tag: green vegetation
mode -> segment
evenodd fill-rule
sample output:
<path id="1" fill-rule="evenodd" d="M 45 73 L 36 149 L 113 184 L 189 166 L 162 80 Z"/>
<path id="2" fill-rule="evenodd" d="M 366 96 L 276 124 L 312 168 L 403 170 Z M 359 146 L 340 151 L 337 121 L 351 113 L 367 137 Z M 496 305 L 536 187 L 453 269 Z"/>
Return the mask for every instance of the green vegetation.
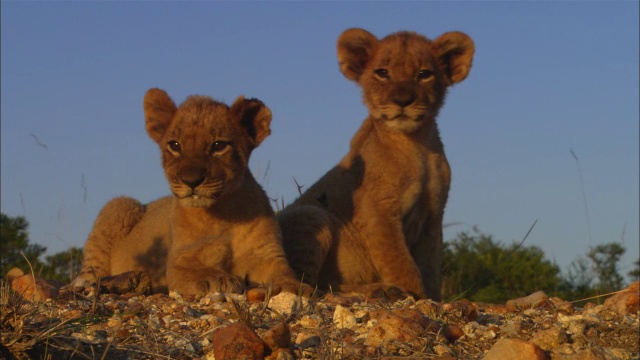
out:
<path id="1" fill-rule="evenodd" d="M 459 234 L 457 238 L 445 244 L 445 299 L 449 299 L 459 296 L 475 301 L 491 303 L 501 303 L 507 300 L 527 295 L 540 290 L 548 291 L 556 289 L 561 282 L 560 273 L 558 266 L 545 259 L 543 251 L 535 246 L 524 247 L 514 243 L 508 246 L 496 241 L 490 235 L 482 234 L 475 228 L 472 234 L 465 232 Z"/>
<path id="2" fill-rule="evenodd" d="M 67 283 L 79 272 L 82 261 L 83 255 L 82 249 L 73 247 L 66 251 L 55 254 L 50 256 L 46 256 L 43 262 L 40 257 L 46 252 L 46 247 L 38 244 L 30 244 L 28 236 L 28 223 L 24 217 L 10 217 L 0 212 L 0 248 L 2 249 L 0 259 L 0 275 L 3 279 L 7 273 L 12 267 L 17 267 L 28 273 L 32 270 L 37 275 L 49 280 L 55 280 Z"/>
<path id="3" fill-rule="evenodd" d="M 506 245 L 475 229 L 471 233 L 465 232 L 458 234 L 457 238 L 445 244 L 445 265 L 444 298 L 448 300 L 463 297 L 473 301 L 493 303 L 503 303 L 507 300 L 527 295 L 539 290 L 545 291 L 549 295 L 572 301 L 605 294 L 622 289 L 626 283 L 619 272 L 619 262 L 626 249 L 618 243 L 609 243 L 596 246 L 590 249 L 586 256 L 580 256 L 572 262 L 564 274 L 555 263 L 545 259 L 542 249 L 535 246 L 523 246 L 516 244 Z M 638 280 L 638 268 L 639 260 L 635 264 L 635 269 L 628 274 L 632 282 Z"/>

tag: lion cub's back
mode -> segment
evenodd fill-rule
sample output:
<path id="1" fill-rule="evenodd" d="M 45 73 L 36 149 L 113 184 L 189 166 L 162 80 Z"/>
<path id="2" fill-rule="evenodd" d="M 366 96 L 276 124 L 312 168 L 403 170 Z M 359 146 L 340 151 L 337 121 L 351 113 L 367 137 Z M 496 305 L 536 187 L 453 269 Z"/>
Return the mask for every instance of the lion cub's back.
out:
<path id="1" fill-rule="evenodd" d="M 171 222 L 174 199 L 171 195 L 147 204 L 144 208 L 144 214 L 140 220 L 127 236 L 112 245 L 111 274 L 117 274 L 134 270 L 149 272 L 155 287 L 166 285 L 166 271 L 167 255 L 171 239 Z"/>

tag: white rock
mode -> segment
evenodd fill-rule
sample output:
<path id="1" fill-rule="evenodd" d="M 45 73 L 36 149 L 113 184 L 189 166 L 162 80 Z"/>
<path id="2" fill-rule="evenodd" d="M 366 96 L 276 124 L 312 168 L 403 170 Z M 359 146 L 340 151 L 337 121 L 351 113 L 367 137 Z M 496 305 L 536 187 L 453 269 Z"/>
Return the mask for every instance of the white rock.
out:
<path id="1" fill-rule="evenodd" d="M 286 316 L 300 311 L 305 307 L 308 306 L 308 300 L 304 298 L 298 296 L 287 292 L 281 292 L 281 293 L 271 298 L 268 305 L 271 309 L 276 311 L 282 315 Z"/>
<path id="2" fill-rule="evenodd" d="M 333 317 L 333 323 L 339 328 L 352 328 L 357 324 L 355 316 L 352 314 L 350 310 L 340 305 L 337 305 Z"/>
<path id="3" fill-rule="evenodd" d="M 322 319 L 316 315 L 305 315 L 300 319 L 300 323 L 303 327 L 308 328 L 317 329 L 320 325 L 322 321 Z"/>

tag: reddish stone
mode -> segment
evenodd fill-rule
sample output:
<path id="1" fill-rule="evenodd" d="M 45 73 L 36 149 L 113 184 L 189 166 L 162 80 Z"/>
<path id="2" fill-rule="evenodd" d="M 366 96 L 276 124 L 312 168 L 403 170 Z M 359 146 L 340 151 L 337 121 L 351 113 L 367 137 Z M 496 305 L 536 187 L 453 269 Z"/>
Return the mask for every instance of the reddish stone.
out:
<path id="1" fill-rule="evenodd" d="M 622 292 L 620 292 L 605 300 L 604 306 L 614 311 L 620 315 L 633 314 L 637 313 L 639 309 L 640 295 L 640 288 L 639 283 L 637 280 Z"/>
<path id="2" fill-rule="evenodd" d="M 563 327 L 555 326 L 548 329 L 539 331 L 532 335 L 531 341 L 537 345 L 544 350 L 551 350 L 560 346 L 565 343 L 569 340 L 567 335 Z"/>
<path id="3" fill-rule="evenodd" d="M 475 306 L 477 308 L 484 313 L 491 314 L 504 314 L 508 312 L 506 305 L 502 304 L 498 304 L 478 303 L 473 303 Z"/>
<path id="4" fill-rule="evenodd" d="M 43 279 L 36 277 L 35 278 L 30 274 L 14 277 L 11 282 L 11 286 L 14 291 L 22 296 L 27 300 L 34 301 L 44 301 L 47 299 L 56 299 L 59 291 L 59 288 Z"/>
<path id="5" fill-rule="evenodd" d="M 442 309 L 447 312 L 455 312 L 468 321 L 475 321 L 478 317 L 478 310 L 475 304 L 465 299 L 463 299 L 458 301 L 450 303 L 443 304 Z"/>
<path id="6" fill-rule="evenodd" d="M 214 333 L 212 337 L 213 351 L 216 360 L 230 359 L 244 359 L 248 360 L 259 359 L 263 359 L 265 347 L 263 341 L 259 338 L 257 334 L 246 325 L 242 323 L 236 323 L 225 327 Z"/>
<path id="7" fill-rule="evenodd" d="M 608 358 L 603 348 L 599 347 L 594 347 L 582 350 L 575 354 L 569 355 L 563 358 L 563 360 L 607 360 Z"/>
<path id="8" fill-rule="evenodd" d="M 517 339 L 499 339 L 486 354 L 483 360 L 546 360 L 546 356 L 543 350 L 535 344 Z"/>
<path id="9" fill-rule="evenodd" d="M 279 348 L 289 348 L 291 340 L 291 335 L 290 330 L 287 324 L 283 320 L 266 331 L 263 337 L 263 339 L 267 346 L 273 351 Z"/>
<path id="10" fill-rule="evenodd" d="M 10 283 L 16 278 L 24 275 L 24 273 L 20 268 L 16 267 L 14 267 L 7 272 L 6 277 L 7 281 Z"/>
<path id="11" fill-rule="evenodd" d="M 443 329 L 444 336 L 445 336 L 450 343 L 452 343 L 456 341 L 464 335 L 464 332 L 462 328 L 456 325 L 446 325 Z"/>
<path id="12" fill-rule="evenodd" d="M 365 345 L 377 347 L 391 340 L 403 342 L 409 342 L 414 340 L 425 331 L 436 333 L 439 329 L 438 324 L 423 315 L 420 311 L 413 309 L 398 309 L 391 312 L 384 313 L 378 317 L 378 321 L 370 330 L 365 341 Z"/>
<path id="13" fill-rule="evenodd" d="M 248 302 L 252 302 L 257 303 L 262 302 L 265 300 L 267 293 L 267 289 L 260 287 L 256 287 L 258 288 L 252 288 L 247 290 L 246 293 L 246 299 Z"/>
<path id="14" fill-rule="evenodd" d="M 549 297 L 543 291 L 539 291 L 534 293 L 527 296 L 515 299 L 509 300 L 506 303 L 507 310 L 510 312 L 515 312 L 520 310 L 532 308 L 542 306 L 546 306 L 549 301 Z"/>

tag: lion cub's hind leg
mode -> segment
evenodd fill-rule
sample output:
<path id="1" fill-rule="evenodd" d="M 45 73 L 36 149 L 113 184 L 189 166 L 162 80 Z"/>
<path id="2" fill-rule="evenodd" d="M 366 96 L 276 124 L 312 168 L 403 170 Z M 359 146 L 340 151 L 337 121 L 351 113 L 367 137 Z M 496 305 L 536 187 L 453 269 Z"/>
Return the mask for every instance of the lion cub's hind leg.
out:
<path id="1" fill-rule="evenodd" d="M 329 252 L 334 245 L 335 229 L 330 213 L 321 208 L 309 205 L 288 207 L 277 216 L 282 231 L 283 245 L 289 264 L 296 273 L 297 277 L 302 279 L 306 283 L 312 286 L 317 286 L 321 270 Z"/>
<path id="2" fill-rule="evenodd" d="M 100 212 L 84 247 L 84 257 L 81 270 L 79 274 L 73 282 L 74 285 L 84 285 L 95 282 L 101 277 L 111 275 L 111 261 L 114 249 L 132 230 L 139 223 L 145 212 L 145 207 L 138 201 L 129 197 L 119 197 L 113 199 L 106 204 Z"/>

